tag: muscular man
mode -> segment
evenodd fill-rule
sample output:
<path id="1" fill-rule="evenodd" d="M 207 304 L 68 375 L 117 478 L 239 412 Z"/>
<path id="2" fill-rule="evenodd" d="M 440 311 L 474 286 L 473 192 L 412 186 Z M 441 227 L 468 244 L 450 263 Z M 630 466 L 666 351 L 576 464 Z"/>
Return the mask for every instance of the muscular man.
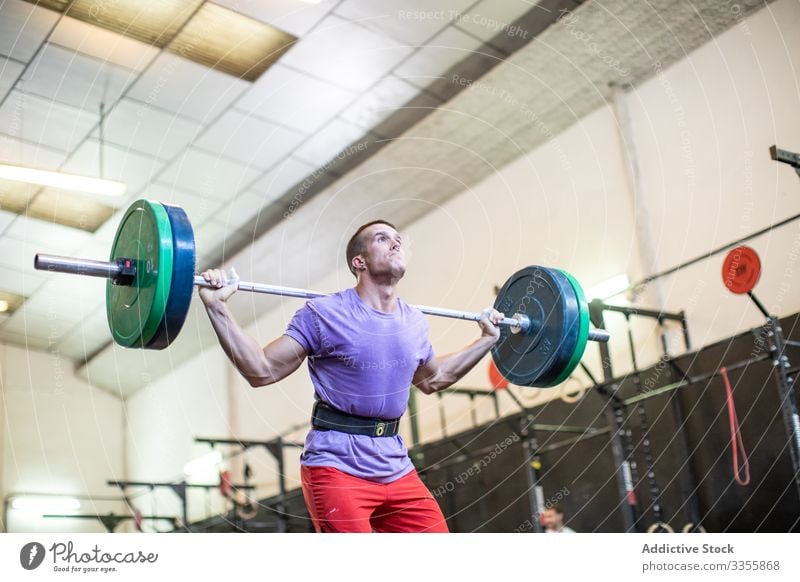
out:
<path id="1" fill-rule="evenodd" d="M 487 353 L 500 336 L 496 324 L 504 315 L 489 308 L 479 323 L 481 336 L 460 351 L 436 358 L 429 340 L 426 316 L 397 297 L 397 286 L 407 270 L 402 239 L 392 224 L 381 220 L 362 225 L 348 242 L 346 256 L 348 267 L 357 279 L 356 286 L 322 298 L 310 299 L 294 316 L 283 335 L 262 348 L 236 324 L 226 305 L 236 286 L 226 285 L 223 271 L 207 270 L 201 275 L 215 287 L 198 291 L 223 349 L 244 378 L 254 387 L 270 385 L 294 373 L 306 358 L 316 397 L 311 426 L 301 458 L 301 478 L 304 497 L 317 532 L 447 532 L 447 527 L 440 508 L 415 471 L 398 431 L 399 421 L 407 406 L 411 383 L 428 395 L 444 389 L 458 381 Z"/>

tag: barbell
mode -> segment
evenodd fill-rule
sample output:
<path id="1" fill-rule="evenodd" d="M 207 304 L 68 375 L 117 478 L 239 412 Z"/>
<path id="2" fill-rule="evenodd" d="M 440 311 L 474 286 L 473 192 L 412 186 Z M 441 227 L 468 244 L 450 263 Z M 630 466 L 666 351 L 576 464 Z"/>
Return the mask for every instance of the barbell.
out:
<path id="1" fill-rule="evenodd" d="M 165 349 L 176 339 L 187 317 L 194 286 L 212 286 L 196 274 L 196 252 L 193 230 L 186 212 L 180 207 L 148 200 L 138 200 L 128 208 L 117 229 L 108 261 L 36 254 L 33 267 L 40 270 L 106 278 L 106 312 L 112 338 L 119 345 L 130 348 Z M 561 270 L 532 265 L 514 273 L 498 293 L 494 308 L 513 315 L 500 321 L 501 337 L 492 349 L 492 355 L 499 372 L 512 383 L 521 386 L 551 387 L 563 382 L 579 363 L 589 341 L 609 341 L 609 334 L 603 330 L 590 330 L 588 306 L 581 286 L 571 275 Z M 309 299 L 327 296 L 323 293 L 296 288 L 238 281 L 240 291 Z M 475 321 L 480 320 L 483 314 L 418 305 L 417 309 L 429 315 Z"/>

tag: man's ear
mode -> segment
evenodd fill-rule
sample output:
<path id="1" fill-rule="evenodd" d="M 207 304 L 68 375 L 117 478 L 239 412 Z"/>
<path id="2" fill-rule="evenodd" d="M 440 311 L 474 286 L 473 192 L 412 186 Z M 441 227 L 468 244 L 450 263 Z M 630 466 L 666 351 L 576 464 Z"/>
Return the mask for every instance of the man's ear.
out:
<path id="1" fill-rule="evenodd" d="M 357 255 L 353 258 L 352 263 L 356 271 L 363 271 L 366 267 L 365 261 L 361 255 Z"/>

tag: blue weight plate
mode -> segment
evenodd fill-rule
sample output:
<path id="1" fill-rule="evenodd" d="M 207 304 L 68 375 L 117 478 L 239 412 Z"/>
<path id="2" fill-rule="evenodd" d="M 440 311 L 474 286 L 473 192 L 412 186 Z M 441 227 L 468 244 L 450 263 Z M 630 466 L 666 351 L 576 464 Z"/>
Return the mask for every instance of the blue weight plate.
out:
<path id="1" fill-rule="evenodd" d="M 501 337 L 492 349 L 492 355 L 499 372 L 512 383 L 519 386 L 550 387 L 569 364 L 578 340 L 580 317 L 579 307 L 575 293 L 568 279 L 556 270 L 538 266 L 529 266 L 515 273 L 507 280 L 497 297 L 494 307 L 509 317 L 516 313 L 527 315 L 533 323 L 527 333 L 512 333 L 509 327 L 501 327 Z"/>
<path id="2" fill-rule="evenodd" d="M 173 267 L 172 282 L 164 315 L 155 334 L 145 348 L 150 349 L 164 349 L 177 338 L 187 316 L 194 288 L 194 277 L 196 266 L 196 254 L 194 236 L 190 220 L 184 210 L 180 207 L 167 204 L 163 204 L 169 218 L 173 237 Z"/>

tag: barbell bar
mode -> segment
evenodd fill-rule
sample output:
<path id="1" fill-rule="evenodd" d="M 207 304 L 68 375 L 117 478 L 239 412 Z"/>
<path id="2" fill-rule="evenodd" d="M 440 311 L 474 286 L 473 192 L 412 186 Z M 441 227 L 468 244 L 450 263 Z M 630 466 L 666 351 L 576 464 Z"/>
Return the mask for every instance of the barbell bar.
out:
<path id="1" fill-rule="evenodd" d="M 121 282 L 125 277 L 135 277 L 135 267 L 133 262 L 126 268 L 126 259 L 120 259 L 113 262 L 45 254 L 35 254 L 34 269 L 47 271 L 111 279 L 122 285 L 131 283 Z M 329 296 L 325 293 L 299 288 L 241 281 L 237 282 L 237 290 L 261 294 L 310 299 Z M 412 306 L 425 314 L 442 317 L 473 321 L 478 321 L 483 317 L 482 313 L 462 311 L 422 305 Z M 515 333 L 526 333 L 532 325 L 529 315 L 516 314 L 512 317 L 505 317 L 497 323 L 501 326 L 508 326 Z M 606 342 L 611 338 L 606 330 L 590 330 L 588 338 L 591 341 Z M 200 287 L 215 287 L 198 274 L 193 280 L 194 285 Z"/>
<path id="2" fill-rule="evenodd" d="M 193 231 L 187 215 L 180 207 L 147 200 L 138 200 L 131 205 L 119 225 L 108 261 L 36 253 L 33 266 L 38 270 L 103 278 L 107 280 L 107 312 L 110 330 L 115 342 L 125 347 L 163 349 L 175 340 L 187 316 L 193 287 L 212 287 L 204 278 L 195 274 L 196 252 Z M 532 265 L 512 275 L 498 294 L 494 307 L 502 312 L 514 314 L 500 321 L 501 337 L 492 349 L 492 356 L 501 374 L 514 384 L 543 387 L 554 386 L 565 380 L 578 364 L 585 350 L 587 341 L 607 342 L 611 338 L 605 330 L 589 329 L 588 305 L 578 282 L 565 271 Z M 298 288 L 241 281 L 236 281 L 239 291 L 307 299 L 324 297 L 328 294 Z M 479 313 L 419 305 L 414 307 L 428 315 L 479 322 L 483 315 Z"/>

